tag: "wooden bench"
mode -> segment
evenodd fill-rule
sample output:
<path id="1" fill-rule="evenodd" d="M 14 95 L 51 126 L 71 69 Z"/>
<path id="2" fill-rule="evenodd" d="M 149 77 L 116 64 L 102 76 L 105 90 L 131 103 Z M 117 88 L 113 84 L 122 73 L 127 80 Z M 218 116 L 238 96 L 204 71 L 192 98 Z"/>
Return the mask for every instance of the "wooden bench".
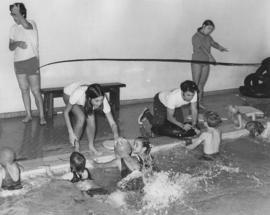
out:
<path id="1" fill-rule="evenodd" d="M 120 88 L 122 87 L 126 87 L 126 84 L 115 82 L 112 83 L 105 83 L 99 84 L 102 86 L 104 93 L 109 93 L 109 102 L 111 106 L 112 112 L 117 115 L 118 110 L 119 112 L 120 106 Z M 44 96 L 44 110 L 45 116 L 49 118 L 53 118 L 54 106 L 54 98 L 59 97 L 63 97 L 63 88 L 65 87 L 56 87 L 52 88 L 45 88 L 41 89 L 41 94 L 45 95 Z"/>

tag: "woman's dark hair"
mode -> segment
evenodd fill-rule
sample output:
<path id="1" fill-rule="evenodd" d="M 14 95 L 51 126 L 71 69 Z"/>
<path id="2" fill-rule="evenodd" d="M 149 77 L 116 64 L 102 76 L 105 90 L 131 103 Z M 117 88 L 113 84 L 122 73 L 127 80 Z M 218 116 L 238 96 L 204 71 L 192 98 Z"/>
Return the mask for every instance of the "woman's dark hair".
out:
<path id="1" fill-rule="evenodd" d="M 91 102 L 92 99 L 102 96 L 104 96 L 104 93 L 101 86 L 100 85 L 95 83 L 96 84 L 93 84 L 89 85 L 85 93 L 86 98 L 84 107 L 84 111 L 86 115 L 92 115 L 93 113 L 93 106 Z"/>
<path id="2" fill-rule="evenodd" d="M 198 92 L 198 87 L 195 82 L 188 80 L 185 81 L 180 84 L 180 88 L 183 92 L 187 92 L 188 91 L 193 93 Z"/>
<path id="3" fill-rule="evenodd" d="M 136 140 L 140 140 L 142 142 L 142 146 L 146 148 L 145 154 L 149 154 L 151 150 L 151 148 L 152 148 L 150 143 L 149 138 L 143 137 L 137 137 Z"/>
<path id="4" fill-rule="evenodd" d="M 12 4 L 9 6 L 10 13 L 11 12 L 14 6 L 18 7 L 21 15 L 25 18 L 27 17 L 27 10 L 24 4 L 22 3 L 17 3 L 19 2 Z"/>
<path id="5" fill-rule="evenodd" d="M 215 29 L 215 25 L 212 20 L 205 20 L 202 24 L 202 26 L 197 29 L 198 33 L 203 27 L 204 26 L 213 26 Z"/>
<path id="6" fill-rule="evenodd" d="M 77 152 L 72 152 L 72 154 L 70 156 L 70 168 L 71 172 L 83 172 L 85 168 L 86 163 L 86 159 L 85 158 L 81 153 Z"/>

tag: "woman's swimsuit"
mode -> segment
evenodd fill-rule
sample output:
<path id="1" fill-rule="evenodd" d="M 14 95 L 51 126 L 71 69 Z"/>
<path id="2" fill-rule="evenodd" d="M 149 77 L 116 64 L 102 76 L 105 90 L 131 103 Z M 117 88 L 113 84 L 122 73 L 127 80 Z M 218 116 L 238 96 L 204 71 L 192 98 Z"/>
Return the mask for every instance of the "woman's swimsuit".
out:
<path id="1" fill-rule="evenodd" d="M 6 177 L 2 180 L 2 184 L 1 188 L 7 190 L 14 190 L 21 189 L 22 187 L 20 177 L 19 178 L 17 181 L 14 181 L 11 176 L 9 172 L 6 170 L 5 169 Z"/>

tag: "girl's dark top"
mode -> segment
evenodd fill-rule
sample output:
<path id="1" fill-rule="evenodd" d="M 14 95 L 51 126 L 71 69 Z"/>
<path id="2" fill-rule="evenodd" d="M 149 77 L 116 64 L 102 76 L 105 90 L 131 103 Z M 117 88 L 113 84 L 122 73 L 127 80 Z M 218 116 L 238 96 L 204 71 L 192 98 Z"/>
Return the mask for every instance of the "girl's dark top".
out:
<path id="1" fill-rule="evenodd" d="M 209 56 L 201 49 L 205 49 L 208 53 L 211 53 L 211 47 L 213 47 L 218 49 L 219 47 L 218 43 L 216 43 L 210 35 L 206 35 L 198 31 L 193 35 L 192 40 L 193 49 L 192 60 L 203 61 L 209 61 Z"/>

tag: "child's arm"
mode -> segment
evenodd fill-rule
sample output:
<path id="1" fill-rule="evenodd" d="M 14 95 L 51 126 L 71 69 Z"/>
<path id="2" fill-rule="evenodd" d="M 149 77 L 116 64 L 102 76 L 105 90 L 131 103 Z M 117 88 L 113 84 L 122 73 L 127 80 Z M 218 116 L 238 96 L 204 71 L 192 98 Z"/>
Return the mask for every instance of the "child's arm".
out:
<path id="1" fill-rule="evenodd" d="M 198 138 L 192 140 L 192 144 L 191 144 L 185 147 L 188 148 L 186 149 L 192 150 L 198 146 L 200 144 L 205 141 L 206 137 L 206 133 L 202 133 Z"/>
<path id="2" fill-rule="evenodd" d="M 54 179 L 59 180 L 68 180 L 68 181 L 72 180 L 73 176 L 73 173 L 72 172 L 68 172 L 60 176 L 59 175 L 55 175 L 55 173 L 49 168 L 51 167 L 47 167 L 46 170 L 46 172 L 47 176 L 48 176 Z"/>
<path id="3" fill-rule="evenodd" d="M 111 161 L 103 163 L 99 163 L 94 160 L 89 160 L 91 164 L 95 167 L 100 168 L 106 168 L 115 167 L 119 167 L 119 159 L 116 158 Z"/>
<path id="4" fill-rule="evenodd" d="M 20 178 L 20 171 L 18 166 L 15 162 L 14 164 L 10 166 L 10 172 L 9 170 L 10 175 L 14 181 L 18 181 Z"/>

